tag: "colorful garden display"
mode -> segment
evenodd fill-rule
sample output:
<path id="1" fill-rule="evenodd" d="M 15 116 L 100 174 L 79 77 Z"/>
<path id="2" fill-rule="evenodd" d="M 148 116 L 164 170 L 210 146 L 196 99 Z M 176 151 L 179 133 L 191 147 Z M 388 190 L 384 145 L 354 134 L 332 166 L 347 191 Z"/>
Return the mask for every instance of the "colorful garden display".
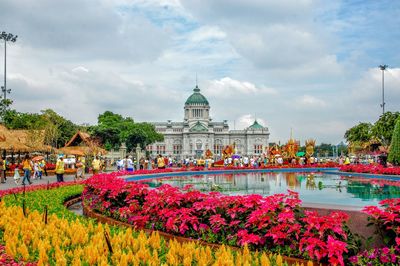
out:
<path id="1" fill-rule="evenodd" d="M 281 256 L 263 252 L 253 253 L 246 247 L 240 250 L 234 250 L 225 246 L 215 249 L 190 242 L 181 244 L 175 241 L 164 241 L 157 232 L 147 235 L 141 231 L 135 231 L 121 227 L 109 227 L 75 215 L 67 210 L 62 204 L 65 200 L 82 192 L 82 185 L 78 185 L 71 182 L 63 185 L 39 186 L 29 187 L 25 194 L 14 194 L 23 191 L 22 187 L 2 192 L 2 201 L 0 205 L 0 263 L 12 265 L 100 265 L 200 265 L 287 265 Z M 48 216 L 42 214 L 47 205 Z M 21 205 L 26 206 L 25 210 Z"/>
<path id="2" fill-rule="evenodd" d="M 142 263 L 149 265 L 244 265 L 286 265 L 282 257 L 271 253 L 312 260 L 333 265 L 398 265 L 400 261 L 400 199 L 387 200 L 381 201 L 382 207 L 366 207 L 363 211 L 369 214 L 371 223 L 376 226 L 385 242 L 383 247 L 359 252 L 360 242 L 346 227 L 347 215 L 340 212 L 333 212 L 327 216 L 321 216 L 315 212 L 303 210 L 297 193 L 291 192 L 264 197 L 256 195 L 242 196 L 227 196 L 214 192 L 207 194 L 194 190 L 189 185 L 182 191 L 167 184 L 157 189 L 149 189 L 146 185 L 138 183 L 128 183 L 117 177 L 122 173 L 98 174 L 82 184 L 70 183 L 27 187 L 23 193 L 24 187 L 0 192 L 0 263 L 14 265 L 138 265 Z M 131 224 L 137 229 L 133 230 L 127 228 L 102 225 L 83 217 L 78 217 L 61 204 L 66 200 L 83 192 L 82 199 L 87 206 L 105 215 Z M 167 242 L 155 232 L 148 234 L 135 230 L 143 228 L 162 231 L 175 235 L 195 239 L 201 239 L 211 243 L 243 247 L 237 250 L 222 246 L 216 250 L 193 243 L 180 244 L 174 241 Z M 153 172 L 169 172 L 170 170 L 157 170 Z"/>
<path id="3" fill-rule="evenodd" d="M 157 189 L 149 189 L 145 184 L 129 183 L 112 176 L 100 175 L 87 181 L 83 196 L 84 204 L 95 210 L 112 217 L 132 224 L 139 229 L 144 228 L 158 230 L 195 239 L 202 239 L 208 242 L 238 246 L 248 244 L 252 249 L 267 250 L 293 256 L 303 257 L 332 264 L 344 265 L 344 259 L 357 252 L 357 243 L 345 224 L 348 218 L 346 214 L 339 212 L 334 212 L 327 216 L 320 216 L 316 212 L 304 211 L 300 208 L 300 202 L 297 193 L 281 194 L 264 197 L 258 195 L 242 196 L 225 196 L 216 192 L 205 194 L 187 187 L 185 192 L 165 184 Z"/>

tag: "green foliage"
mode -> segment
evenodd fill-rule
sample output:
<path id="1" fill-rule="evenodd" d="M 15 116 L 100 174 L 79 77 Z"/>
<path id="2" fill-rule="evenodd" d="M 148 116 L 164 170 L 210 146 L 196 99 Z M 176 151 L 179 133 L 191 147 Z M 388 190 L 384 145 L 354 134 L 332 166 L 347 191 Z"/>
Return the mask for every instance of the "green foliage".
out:
<path id="1" fill-rule="evenodd" d="M 72 186 L 63 186 L 58 188 L 46 190 L 36 190 L 31 192 L 27 192 L 24 198 L 23 194 L 15 194 L 15 196 L 12 194 L 8 195 L 3 198 L 7 206 L 22 206 L 23 199 L 25 199 L 26 208 L 30 211 L 36 210 L 42 213 L 46 205 L 48 206 L 48 214 L 56 214 L 59 218 L 63 217 L 69 220 L 74 220 L 78 217 L 74 213 L 68 210 L 63 204 L 67 199 L 81 194 L 83 190 L 83 185 L 74 185 Z"/>
<path id="2" fill-rule="evenodd" d="M 10 99 L 1 99 L 0 104 L 0 117 L 1 121 L 4 121 L 4 119 L 9 110 L 9 108 L 12 104 L 14 102 Z"/>
<path id="3" fill-rule="evenodd" d="M 361 143 L 369 141 L 371 137 L 372 125 L 371 123 L 362 123 L 360 122 L 359 124 L 351 128 L 346 131 L 344 136 L 347 141 L 353 143 L 357 142 Z"/>
<path id="4" fill-rule="evenodd" d="M 98 125 L 90 127 L 89 130 L 92 135 L 101 139 L 106 149 L 119 148 L 122 142 L 125 142 L 128 150 L 129 151 L 133 150 L 137 144 L 140 144 L 142 148 L 151 143 L 163 140 L 163 135 L 156 132 L 154 126 L 148 123 L 135 123 L 132 118 L 124 118 L 120 115 L 110 111 L 106 111 L 98 117 Z"/>
<path id="5" fill-rule="evenodd" d="M 53 129 L 53 137 L 49 137 L 49 130 L 46 130 L 47 135 L 48 139 L 52 139 L 53 142 L 49 142 L 48 144 L 58 147 L 63 147 L 71 138 L 76 132 L 79 127 L 72 122 L 59 115 L 54 111 L 50 109 L 46 109 L 41 111 L 42 120 L 43 119 L 46 121 L 44 129 Z"/>
<path id="6" fill-rule="evenodd" d="M 34 113 L 25 113 L 7 108 L 12 104 L 11 100 L 3 101 L 0 104 L 1 111 L 0 116 L 6 127 L 12 129 L 39 130 L 45 130 L 45 144 L 55 147 L 63 147 L 79 129 L 87 130 L 94 137 L 102 140 L 104 147 L 108 150 L 113 148 L 118 149 L 123 141 L 126 143 L 128 151 L 134 150 L 137 144 L 140 144 L 142 148 L 151 143 L 163 140 L 163 135 L 156 132 L 154 126 L 148 123 L 135 123 L 133 119 L 129 117 L 125 118 L 110 111 L 105 112 L 98 117 L 98 125 L 86 128 L 80 127 L 71 122 L 50 109 L 42 110 L 40 114 Z"/>
<path id="7" fill-rule="evenodd" d="M 400 115 L 400 113 L 398 112 L 385 112 L 385 114 L 381 115 L 378 121 L 376 121 L 372 128 L 372 129 L 371 133 L 373 137 L 380 141 L 383 146 L 387 146 L 389 145 L 392 138 L 393 132 L 396 122 Z"/>
<path id="8" fill-rule="evenodd" d="M 400 118 L 398 118 L 393 133 L 391 141 L 390 150 L 388 158 L 388 161 L 396 165 L 399 165 L 400 163 Z"/>
<path id="9" fill-rule="evenodd" d="M 18 112 L 15 110 L 7 110 L 3 117 L 4 124 L 11 129 L 20 129 L 41 130 L 45 130 L 45 143 L 56 147 L 60 147 L 64 146 L 67 141 L 75 134 L 78 128 L 75 124 L 70 121 L 59 115 L 54 111 L 50 109 L 45 109 L 47 110 L 42 110 L 40 114 L 34 113 L 28 113 Z"/>
<path id="10" fill-rule="evenodd" d="M 40 114 L 30 113 L 26 113 L 18 112 L 15 110 L 8 110 L 5 114 L 4 118 L 4 122 L 6 126 L 10 129 L 41 129 L 45 126 L 46 122 L 41 116 Z"/>

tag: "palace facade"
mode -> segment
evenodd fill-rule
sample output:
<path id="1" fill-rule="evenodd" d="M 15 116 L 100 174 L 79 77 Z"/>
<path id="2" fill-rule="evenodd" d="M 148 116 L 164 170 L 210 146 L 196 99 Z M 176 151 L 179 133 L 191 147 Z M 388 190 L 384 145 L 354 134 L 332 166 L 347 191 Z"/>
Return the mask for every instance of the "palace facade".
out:
<path id="1" fill-rule="evenodd" d="M 229 130 L 227 120 L 220 122 L 213 122 L 210 116 L 210 106 L 208 100 L 200 93 L 200 89 L 196 86 L 184 105 L 184 118 L 183 122 L 173 122 L 169 120 L 166 122 L 156 122 L 152 123 L 155 127 L 156 131 L 164 135 L 164 141 L 147 146 L 147 150 L 154 156 L 160 154 L 178 159 L 191 158 L 198 158 L 205 157 L 205 152 L 209 149 L 214 155 L 214 159 L 221 159 L 222 150 L 228 145 L 235 145 L 237 154 L 251 156 L 255 155 L 258 156 L 266 152 L 268 146 L 269 132 L 268 128 L 261 125 L 255 120 L 253 124 L 244 130 Z"/>

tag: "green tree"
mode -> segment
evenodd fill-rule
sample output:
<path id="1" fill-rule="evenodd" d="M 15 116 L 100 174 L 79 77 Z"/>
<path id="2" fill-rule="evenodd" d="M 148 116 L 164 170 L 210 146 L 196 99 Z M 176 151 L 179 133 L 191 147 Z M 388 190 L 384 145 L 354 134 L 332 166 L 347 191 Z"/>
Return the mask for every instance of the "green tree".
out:
<path id="1" fill-rule="evenodd" d="M 119 147 L 121 143 L 120 135 L 122 130 L 121 126 L 124 122 L 124 118 L 120 115 L 109 111 L 107 111 L 98 116 L 98 126 L 93 126 L 89 128 L 89 132 L 94 136 L 100 139 L 104 145 L 104 147 L 108 150 Z"/>
<path id="2" fill-rule="evenodd" d="M 372 124 L 370 123 L 362 123 L 360 122 L 359 124 L 351 128 L 346 131 L 344 136 L 348 143 L 363 143 L 369 141 L 371 137 Z"/>
<path id="3" fill-rule="evenodd" d="M 321 143 L 320 145 L 316 145 L 314 151 L 315 149 L 314 154 L 318 154 L 320 156 L 333 156 L 333 149 L 331 144 Z"/>
<path id="4" fill-rule="evenodd" d="M 142 122 L 144 123 L 136 123 L 132 129 L 132 130 L 128 132 L 126 140 L 127 149 L 129 150 L 133 150 L 136 146 L 138 143 L 143 148 L 149 144 L 153 143 L 157 141 L 161 141 L 164 139 L 163 135 L 156 132 L 154 126 L 148 123 Z"/>
<path id="5" fill-rule="evenodd" d="M 163 140 L 163 135 L 156 132 L 154 126 L 148 123 L 135 123 L 132 118 L 125 118 L 118 114 L 116 114 L 110 111 L 106 111 L 98 116 L 98 126 L 91 126 L 89 130 L 93 136 L 100 138 L 104 144 L 104 147 L 109 150 L 110 148 L 118 149 L 122 142 L 126 142 L 127 150 L 129 151 L 133 150 L 137 144 L 140 144 L 142 148 L 147 145 L 154 142 Z"/>
<path id="6" fill-rule="evenodd" d="M 10 99 L 1 99 L 0 102 L 0 118 L 3 123 L 4 121 L 6 116 L 9 110 L 9 108 L 12 104 L 14 102 Z"/>
<path id="7" fill-rule="evenodd" d="M 399 165 L 400 163 L 400 118 L 398 118 L 393 133 L 391 141 L 390 149 L 388 159 L 388 161 L 394 164 L 395 165 Z"/>
<path id="8" fill-rule="evenodd" d="M 75 134 L 78 128 L 75 124 L 70 121 L 59 115 L 54 111 L 50 109 L 45 109 L 47 110 L 42 110 L 40 114 L 34 113 L 28 113 L 18 112 L 15 110 L 7 110 L 4 116 L 3 123 L 4 121 L 5 126 L 11 129 L 40 130 L 45 130 L 45 143 L 52 146 L 56 147 L 60 147 L 64 146 L 67 141 Z"/>
<path id="9" fill-rule="evenodd" d="M 45 129 L 46 126 L 51 128 L 51 132 L 47 132 L 53 137 L 46 136 L 47 139 L 52 138 L 54 139 L 54 145 L 57 147 L 63 147 L 71 138 L 78 130 L 78 126 L 72 122 L 59 115 L 51 109 L 41 110 L 41 116 L 45 123 L 41 129 Z"/>
<path id="10" fill-rule="evenodd" d="M 380 141 L 383 146 L 387 146 L 389 145 L 392 138 L 393 133 L 396 122 L 400 115 L 400 113 L 398 112 L 386 112 L 382 115 L 381 115 L 378 121 L 376 121 L 371 130 L 371 136 L 376 139 Z"/>
<path id="11" fill-rule="evenodd" d="M 41 129 L 45 126 L 46 122 L 41 116 L 40 114 L 30 113 L 26 113 L 18 112 L 15 110 L 9 110 L 5 113 L 4 118 L 4 123 L 8 128 L 13 129 Z"/>

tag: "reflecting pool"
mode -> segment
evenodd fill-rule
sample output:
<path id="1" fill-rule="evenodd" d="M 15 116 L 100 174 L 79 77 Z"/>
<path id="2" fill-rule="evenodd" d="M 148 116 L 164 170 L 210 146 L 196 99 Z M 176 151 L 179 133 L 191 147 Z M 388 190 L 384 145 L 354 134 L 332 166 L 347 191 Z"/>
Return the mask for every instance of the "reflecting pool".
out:
<path id="1" fill-rule="evenodd" d="M 280 193 L 286 193 L 288 189 L 298 192 L 302 201 L 304 206 L 323 207 L 327 207 L 339 209 L 354 209 L 358 210 L 365 206 L 372 205 L 378 205 L 380 200 L 388 198 L 396 198 L 400 197 L 400 182 L 395 182 L 392 180 L 381 180 L 377 181 L 359 177 L 355 178 L 322 173 L 316 173 L 264 172 L 211 174 L 179 176 L 149 179 L 140 182 L 146 183 L 153 187 L 157 187 L 163 184 L 168 184 L 182 188 L 187 185 L 191 185 L 196 189 L 203 191 L 219 191 L 224 194 L 233 195 L 259 194 L 265 196 Z"/>

